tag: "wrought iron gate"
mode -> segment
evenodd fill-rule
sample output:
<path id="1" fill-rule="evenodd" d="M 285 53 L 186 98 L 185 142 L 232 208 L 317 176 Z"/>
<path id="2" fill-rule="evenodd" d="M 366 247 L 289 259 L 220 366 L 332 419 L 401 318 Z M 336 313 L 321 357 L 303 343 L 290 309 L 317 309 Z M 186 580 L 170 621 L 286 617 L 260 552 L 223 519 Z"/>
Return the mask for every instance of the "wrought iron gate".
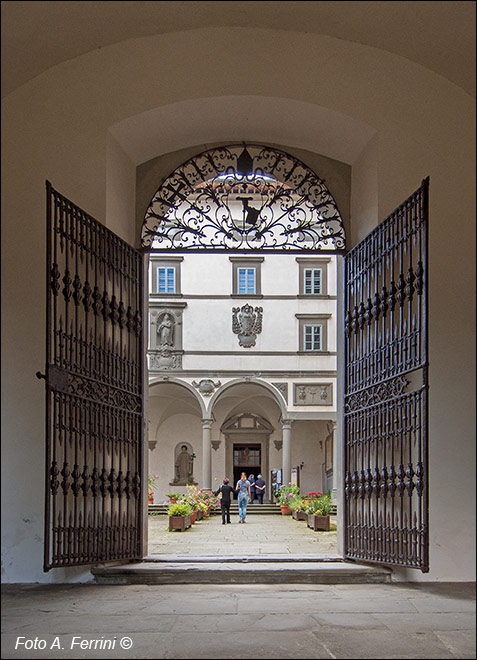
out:
<path id="1" fill-rule="evenodd" d="M 425 179 L 417 191 L 345 257 L 345 558 L 418 568 L 428 572 L 428 516 L 427 403 L 428 391 L 427 368 L 427 233 L 429 180 Z"/>
<path id="2" fill-rule="evenodd" d="M 143 419 L 143 348 L 141 310 L 143 296 L 142 255 L 53 189 L 47 181 L 47 340 L 46 389 L 46 481 L 44 569 L 142 557 L 142 523 L 141 490 Z"/>

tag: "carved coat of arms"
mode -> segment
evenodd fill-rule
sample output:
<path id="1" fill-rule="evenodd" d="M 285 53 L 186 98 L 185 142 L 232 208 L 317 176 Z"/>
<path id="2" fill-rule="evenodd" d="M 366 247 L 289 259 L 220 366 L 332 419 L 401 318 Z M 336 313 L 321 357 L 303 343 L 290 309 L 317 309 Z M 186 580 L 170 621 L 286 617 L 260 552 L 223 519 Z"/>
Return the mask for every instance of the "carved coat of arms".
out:
<path id="1" fill-rule="evenodd" d="M 246 304 L 241 308 L 232 308 L 232 329 L 234 333 L 238 335 L 239 341 L 239 345 L 247 348 L 255 345 L 257 334 L 261 333 L 262 329 L 263 307 L 257 307 L 253 308 L 250 304 Z"/>

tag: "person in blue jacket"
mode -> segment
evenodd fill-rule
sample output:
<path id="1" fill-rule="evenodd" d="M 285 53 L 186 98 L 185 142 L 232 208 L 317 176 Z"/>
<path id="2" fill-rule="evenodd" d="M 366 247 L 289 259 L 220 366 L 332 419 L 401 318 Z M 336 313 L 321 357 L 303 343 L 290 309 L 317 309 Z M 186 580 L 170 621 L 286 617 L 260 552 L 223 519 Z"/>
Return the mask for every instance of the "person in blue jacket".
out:
<path id="1" fill-rule="evenodd" d="M 253 474 L 249 474 L 248 480 L 250 483 L 250 504 L 253 504 L 255 497 L 256 492 L 255 489 L 255 479 Z"/>
<path id="2" fill-rule="evenodd" d="M 241 479 L 237 482 L 236 489 L 238 493 L 239 523 L 246 523 L 245 519 L 247 510 L 247 506 L 250 496 L 250 483 L 247 478 L 246 474 L 242 471 Z"/>

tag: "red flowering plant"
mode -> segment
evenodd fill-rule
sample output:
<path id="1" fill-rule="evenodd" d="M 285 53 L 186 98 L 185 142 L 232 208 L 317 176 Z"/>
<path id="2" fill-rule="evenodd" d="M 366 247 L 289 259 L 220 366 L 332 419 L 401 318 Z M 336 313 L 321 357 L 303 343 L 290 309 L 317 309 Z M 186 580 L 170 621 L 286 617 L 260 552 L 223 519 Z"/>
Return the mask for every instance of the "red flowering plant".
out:
<path id="1" fill-rule="evenodd" d="M 149 499 L 154 497 L 154 492 L 155 482 L 159 475 L 148 475 L 148 495 Z"/>
<path id="2" fill-rule="evenodd" d="M 329 492 L 324 495 L 320 494 L 320 496 L 307 502 L 307 513 L 310 514 L 321 515 L 321 516 L 330 514 L 333 507 L 331 499 L 331 493 Z"/>

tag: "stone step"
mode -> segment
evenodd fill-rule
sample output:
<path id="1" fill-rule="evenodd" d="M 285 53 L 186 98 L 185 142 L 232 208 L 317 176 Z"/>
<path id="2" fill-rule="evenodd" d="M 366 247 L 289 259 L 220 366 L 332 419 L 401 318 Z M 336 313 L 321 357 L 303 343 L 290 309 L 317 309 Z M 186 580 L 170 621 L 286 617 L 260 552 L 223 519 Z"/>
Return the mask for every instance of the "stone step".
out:
<path id="1" fill-rule="evenodd" d="M 335 557 L 321 559 L 295 556 L 279 557 L 275 556 L 225 558 L 207 557 L 193 557 L 150 559 L 137 563 L 96 567 L 91 570 L 96 583 L 103 584 L 286 584 L 290 583 L 309 584 L 331 584 L 386 583 L 391 581 L 391 570 L 385 567 L 366 566 L 347 562 Z"/>
<path id="2" fill-rule="evenodd" d="M 281 515 L 280 507 L 275 504 L 254 504 L 252 505 L 248 505 L 247 510 L 247 515 L 256 514 L 277 515 Z M 167 514 L 169 504 L 149 504 L 148 509 L 149 513 Z M 229 511 L 233 514 L 238 514 L 238 503 L 232 503 Z M 336 515 L 336 507 L 334 507 L 330 515 Z M 212 513 L 220 513 L 220 509 Z"/>
<path id="3" fill-rule="evenodd" d="M 252 514 L 281 515 L 280 507 L 273 504 L 254 505 L 256 504 L 247 506 L 247 515 Z M 153 504 L 149 504 L 148 509 L 149 513 L 167 514 L 168 506 L 170 505 L 160 504 L 159 505 Z M 233 514 L 238 514 L 238 504 L 232 503 L 229 511 Z M 212 513 L 220 514 L 220 509 Z"/>

